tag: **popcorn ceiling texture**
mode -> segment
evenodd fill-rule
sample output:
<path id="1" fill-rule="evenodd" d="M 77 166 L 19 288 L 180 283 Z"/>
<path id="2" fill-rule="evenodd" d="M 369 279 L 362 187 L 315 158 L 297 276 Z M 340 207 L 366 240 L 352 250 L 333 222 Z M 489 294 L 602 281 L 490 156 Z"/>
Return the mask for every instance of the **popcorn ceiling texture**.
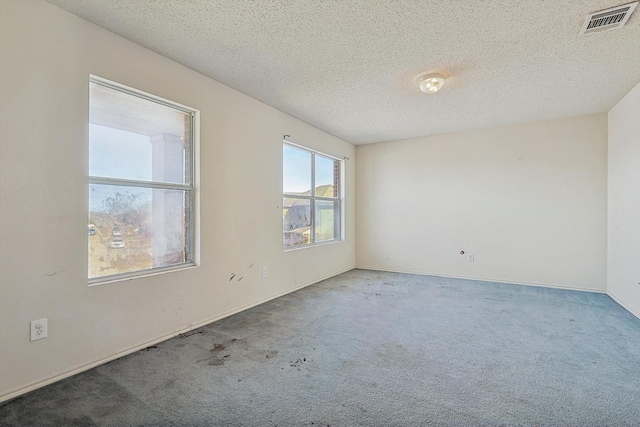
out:
<path id="1" fill-rule="evenodd" d="M 49 2 L 289 114 L 352 143 L 360 144 L 609 111 L 640 79 L 640 14 L 637 10 L 622 29 L 581 37 L 577 36 L 588 13 L 628 2 L 617 0 L 453 1 L 415 0 L 332 0 L 215 0 L 48 0 Z M 440 72 L 450 77 L 444 89 L 434 96 L 420 93 L 417 77 L 426 72 Z"/>

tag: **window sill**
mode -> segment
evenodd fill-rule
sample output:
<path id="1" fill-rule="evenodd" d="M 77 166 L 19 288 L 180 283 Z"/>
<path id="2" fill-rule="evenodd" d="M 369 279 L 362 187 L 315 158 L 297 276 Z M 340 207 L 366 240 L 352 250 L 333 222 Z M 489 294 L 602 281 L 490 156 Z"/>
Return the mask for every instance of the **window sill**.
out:
<path id="1" fill-rule="evenodd" d="M 194 263 L 189 263 L 187 264 L 183 264 L 176 266 L 158 268 L 150 270 L 146 270 L 143 272 L 138 272 L 126 273 L 121 275 L 102 278 L 97 278 L 89 279 L 88 286 L 90 287 L 113 283 L 128 281 L 141 278 L 162 275 L 168 273 L 192 269 L 199 267 Z"/>
<path id="2" fill-rule="evenodd" d="M 334 239 L 336 240 L 332 240 L 324 242 L 311 244 L 301 245 L 293 247 L 283 247 L 283 252 L 288 252 L 300 250 L 317 247 L 330 245 L 344 242 L 344 240 L 342 239 Z"/>

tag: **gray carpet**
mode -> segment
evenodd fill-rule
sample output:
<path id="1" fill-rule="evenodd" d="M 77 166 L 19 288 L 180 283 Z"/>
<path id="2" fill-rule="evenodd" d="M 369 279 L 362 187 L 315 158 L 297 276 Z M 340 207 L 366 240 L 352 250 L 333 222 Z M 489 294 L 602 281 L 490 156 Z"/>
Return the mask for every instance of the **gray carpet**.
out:
<path id="1" fill-rule="evenodd" d="M 354 270 L 15 399 L 0 405 L 0 426 L 443 426 L 640 426 L 640 321 L 602 294 L 404 274 Z"/>

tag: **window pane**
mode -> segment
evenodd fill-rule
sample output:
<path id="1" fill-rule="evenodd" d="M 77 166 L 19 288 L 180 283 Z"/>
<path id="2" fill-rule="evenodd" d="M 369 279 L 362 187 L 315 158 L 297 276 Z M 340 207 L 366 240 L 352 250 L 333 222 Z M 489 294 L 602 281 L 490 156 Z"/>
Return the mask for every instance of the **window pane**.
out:
<path id="1" fill-rule="evenodd" d="M 334 201 L 316 200 L 315 205 L 315 241 L 319 242 L 338 239 L 340 238 L 340 201 Z"/>
<path id="2" fill-rule="evenodd" d="M 171 190 L 96 184 L 89 184 L 89 227 L 88 231 L 89 249 L 89 277 L 93 278 L 179 264 L 192 261 L 192 256 L 187 249 L 190 245 L 190 231 L 187 226 L 190 213 L 187 207 L 191 205 L 191 193 L 183 190 Z"/>
<path id="3" fill-rule="evenodd" d="M 311 152 L 294 147 L 284 143 L 283 154 L 283 183 L 284 193 L 304 195 L 311 196 Z"/>
<path id="4" fill-rule="evenodd" d="M 340 165 L 340 161 L 317 154 L 315 155 L 315 173 L 316 197 L 328 197 L 339 198 Z"/>
<path id="5" fill-rule="evenodd" d="M 283 198 L 283 220 L 284 246 L 289 247 L 311 243 L 310 236 L 311 215 L 310 200 L 306 199 L 288 198 Z"/>
<path id="6" fill-rule="evenodd" d="M 90 135 L 90 175 L 113 178 L 122 178 L 148 181 L 152 180 L 151 155 L 152 157 L 150 138 L 146 136 L 90 123 L 89 131 Z"/>
<path id="7" fill-rule="evenodd" d="M 191 184 L 188 142 L 190 138 L 190 114 L 170 108 L 155 102 L 94 83 L 90 83 L 89 172 L 90 176 L 137 180 Z"/>

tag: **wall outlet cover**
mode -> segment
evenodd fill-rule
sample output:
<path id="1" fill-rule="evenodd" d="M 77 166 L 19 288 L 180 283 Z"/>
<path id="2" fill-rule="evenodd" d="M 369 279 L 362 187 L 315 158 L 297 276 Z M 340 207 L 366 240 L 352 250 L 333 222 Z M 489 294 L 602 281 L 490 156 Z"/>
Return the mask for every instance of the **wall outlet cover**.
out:
<path id="1" fill-rule="evenodd" d="M 34 341 L 42 339 L 47 338 L 48 334 L 48 319 L 46 318 L 35 320 L 30 322 L 30 341 Z"/>

